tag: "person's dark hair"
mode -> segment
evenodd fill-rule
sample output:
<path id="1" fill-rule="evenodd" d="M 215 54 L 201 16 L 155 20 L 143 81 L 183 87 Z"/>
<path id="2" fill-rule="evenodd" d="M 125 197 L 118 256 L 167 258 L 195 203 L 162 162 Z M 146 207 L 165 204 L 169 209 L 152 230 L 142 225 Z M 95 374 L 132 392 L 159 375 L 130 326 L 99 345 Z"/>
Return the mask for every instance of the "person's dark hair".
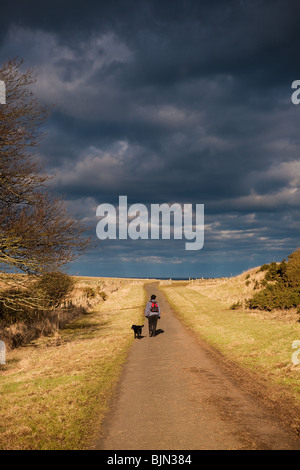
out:
<path id="1" fill-rule="evenodd" d="M 156 295 L 151 295 L 151 300 L 156 299 Z"/>

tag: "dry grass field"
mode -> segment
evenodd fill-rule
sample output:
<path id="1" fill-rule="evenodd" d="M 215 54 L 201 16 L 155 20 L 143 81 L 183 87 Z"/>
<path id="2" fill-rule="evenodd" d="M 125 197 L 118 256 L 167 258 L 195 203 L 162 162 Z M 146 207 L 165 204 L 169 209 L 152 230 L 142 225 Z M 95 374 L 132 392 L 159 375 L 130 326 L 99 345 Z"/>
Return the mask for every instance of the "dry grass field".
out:
<path id="1" fill-rule="evenodd" d="M 99 426 L 104 413 L 113 387 L 117 380 L 128 349 L 133 339 L 131 324 L 139 322 L 144 313 L 145 295 L 142 282 L 125 282 L 113 280 L 105 280 L 107 293 L 111 289 L 106 301 L 99 304 L 89 313 L 82 316 L 52 336 L 40 338 L 23 347 L 9 351 L 7 355 L 7 364 L 0 369 L 0 412 L 1 416 L 0 429 L 0 449 L 21 450 L 82 449 L 92 437 L 96 419 Z"/>
<path id="2" fill-rule="evenodd" d="M 249 270 L 235 277 L 192 281 L 189 284 L 189 288 L 219 302 L 227 308 L 235 305 L 239 308 L 246 310 L 245 304 L 253 295 L 256 292 L 262 288 L 261 282 L 264 280 L 265 272 L 260 271 L 260 266 Z M 288 310 L 276 310 L 267 313 L 257 310 L 247 310 L 249 315 L 263 318 L 281 320 L 285 323 L 289 322 L 296 323 L 299 319 L 299 313 L 297 313 L 297 309 L 290 309 Z"/>
<path id="3" fill-rule="evenodd" d="M 228 278 L 212 279 L 192 281 L 189 285 L 191 289 L 198 291 L 209 297 L 219 301 L 228 307 L 237 302 L 243 302 L 253 295 L 253 287 L 256 282 L 261 282 L 265 276 L 264 272 L 259 272 L 259 268 L 253 268 L 235 277 Z"/>

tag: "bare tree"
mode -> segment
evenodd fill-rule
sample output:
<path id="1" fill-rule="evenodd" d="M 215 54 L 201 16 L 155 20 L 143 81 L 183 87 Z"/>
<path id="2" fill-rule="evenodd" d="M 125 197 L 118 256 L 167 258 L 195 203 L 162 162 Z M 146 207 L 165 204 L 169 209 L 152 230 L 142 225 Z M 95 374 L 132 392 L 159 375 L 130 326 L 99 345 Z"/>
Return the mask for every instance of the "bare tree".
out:
<path id="1" fill-rule="evenodd" d="M 36 81 L 35 72 L 31 69 L 21 72 L 22 61 L 16 59 L 7 61 L 0 69 L 0 79 L 6 84 L 6 105 L 0 105 L 0 270 L 2 274 L 0 281 L 14 284 L 18 279 L 23 285 L 34 276 L 57 270 L 83 252 L 88 244 L 88 240 L 83 234 L 85 230 L 82 225 L 67 214 L 63 202 L 50 196 L 44 184 L 50 179 L 42 170 L 34 151 L 42 136 L 41 125 L 49 115 L 49 108 L 40 105 L 30 88 Z M 18 276 L 24 272 L 27 276 Z M 1 299 L 1 282 L 0 283 L 0 301 Z"/>

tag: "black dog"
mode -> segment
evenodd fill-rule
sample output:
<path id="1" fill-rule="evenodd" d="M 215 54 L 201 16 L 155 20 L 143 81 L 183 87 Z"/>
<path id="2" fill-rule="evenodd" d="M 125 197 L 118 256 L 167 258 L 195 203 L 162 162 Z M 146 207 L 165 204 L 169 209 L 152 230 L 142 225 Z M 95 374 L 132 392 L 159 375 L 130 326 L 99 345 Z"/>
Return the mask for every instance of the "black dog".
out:
<path id="1" fill-rule="evenodd" d="M 132 325 L 131 329 L 135 330 L 134 331 L 134 338 L 139 338 L 140 340 L 142 332 L 142 327 L 143 329 L 144 325 Z"/>

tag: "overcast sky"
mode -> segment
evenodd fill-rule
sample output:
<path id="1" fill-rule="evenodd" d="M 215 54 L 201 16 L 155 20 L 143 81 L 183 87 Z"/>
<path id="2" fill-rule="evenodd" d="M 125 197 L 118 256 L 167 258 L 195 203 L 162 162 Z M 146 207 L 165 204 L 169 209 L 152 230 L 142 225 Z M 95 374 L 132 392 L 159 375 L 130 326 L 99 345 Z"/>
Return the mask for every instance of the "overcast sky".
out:
<path id="1" fill-rule="evenodd" d="M 229 276 L 261 264 L 284 259 L 299 246 L 300 218 L 300 106 L 291 103 L 292 82 L 300 78 L 300 0 L 279 0 L 101 1 L 10 1 L 2 0 L 0 7 L 0 61 L 17 56 L 24 59 L 24 67 L 37 67 L 38 78 L 34 91 L 41 102 L 55 106 L 45 127 L 47 134 L 38 151 L 49 173 L 55 175 L 51 189 L 63 196 L 71 213 L 89 226 L 93 244 L 88 253 L 69 266 L 69 272 L 74 274 L 107 276 L 180 277 Z M 120 195 L 128 196 L 128 204 L 139 203 L 146 205 L 168 203 L 205 204 L 205 240 L 202 250 L 186 251 L 184 240 L 97 240 L 97 205 L 108 202 L 117 208 Z"/>

